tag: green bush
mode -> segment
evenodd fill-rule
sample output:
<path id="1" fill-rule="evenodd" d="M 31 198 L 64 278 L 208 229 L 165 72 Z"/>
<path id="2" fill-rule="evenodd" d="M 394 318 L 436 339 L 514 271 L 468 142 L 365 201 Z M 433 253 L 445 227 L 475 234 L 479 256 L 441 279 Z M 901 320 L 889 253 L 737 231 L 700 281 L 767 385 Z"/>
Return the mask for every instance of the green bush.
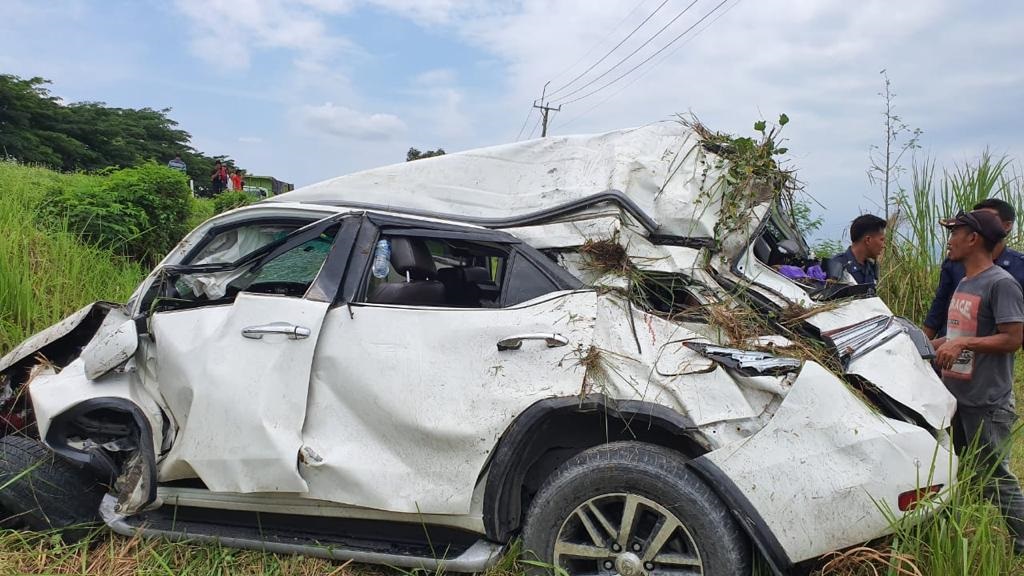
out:
<path id="1" fill-rule="evenodd" d="M 124 253 L 136 260 L 151 263 L 156 262 L 187 233 L 191 212 L 191 196 L 185 175 L 152 162 L 137 167 L 116 171 L 105 178 L 71 187 L 56 185 L 50 189 L 41 212 L 46 220 L 58 227 L 65 227 L 90 243 Z"/>
<path id="2" fill-rule="evenodd" d="M 227 191 L 221 193 L 214 197 L 214 208 L 215 214 L 217 214 L 236 208 L 254 203 L 256 200 L 253 196 L 243 191 Z"/>

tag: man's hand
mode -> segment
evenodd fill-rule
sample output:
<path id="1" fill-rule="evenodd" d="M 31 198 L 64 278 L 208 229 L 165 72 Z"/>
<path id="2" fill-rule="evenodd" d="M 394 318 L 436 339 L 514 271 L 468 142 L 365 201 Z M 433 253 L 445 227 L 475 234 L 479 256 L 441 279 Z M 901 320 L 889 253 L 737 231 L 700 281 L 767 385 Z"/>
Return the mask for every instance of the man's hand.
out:
<path id="1" fill-rule="evenodd" d="M 967 349 L 967 338 L 955 338 L 951 339 L 947 338 L 937 347 L 936 352 L 935 364 L 942 369 L 950 369 L 955 362 L 960 356 L 963 351 Z"/>

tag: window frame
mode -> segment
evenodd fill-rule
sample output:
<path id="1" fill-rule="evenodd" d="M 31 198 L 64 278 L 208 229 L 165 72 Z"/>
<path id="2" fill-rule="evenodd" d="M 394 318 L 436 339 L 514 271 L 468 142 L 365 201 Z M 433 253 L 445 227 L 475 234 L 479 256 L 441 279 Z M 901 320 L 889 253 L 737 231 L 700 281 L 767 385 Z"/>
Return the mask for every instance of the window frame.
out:
<path id="1" fill-rule="evenodd" d="M 542 273 L 555 289 L 551 292 L 582 289 L 585 285 L 541 253 L 514 236 L 503 231 L 463 226 L 441 222 L 430 222 L 368 212 L 352 252 L 360 257 L 348 267 L 343 285 L 334 302 L 334 306 L 352 304 L 376 306 L 381 305 L 366 301 L 372 263 L 376 242 L 384 236 L 404 236 L 428 239 L 455 240 L 496 244 L 508 250 L 504 273 L 507 276 L 515 259 L 523 258 Z M 514 306 L 520 303 L 507 304 L 507 278 L 503 279 L 497 308 L 457 308 L 461 310 L 499 310 Z M 445 306 L 414 306 L 419 309 L 449 309 Z"/>
<path id="2" fill-rule="evenodd" d="M 231 263 L 188 265 L 166 265 L 161 267 L 162 275 L 141 298 L 140 311 L 145 318 L 151 315 L 154 303 L 168 297 L 158 294 L 167 291 L 168 273 L 175 277 L 192 273 L 231 271 L 261 260 L 268 262 L 318 237 L 331 228 L 338 228 L 326 258 L 304 294 L 300 296 L 282 296 L 325 302 L 333 301 L 343 280 L 363 219 L 361 214 L 341 213 L 319 219 L 300 227 L 284 238 L 280 243 L 270 244 Z M 219 299 L 207 301 L 182 302 L 180 306 L 159 312 L 232 304 L 234 300 Z M 189 252 L 188 256 L 192 257 L 215 235 L 206 234 L 205 241 Z M 265 219 L 254 219 L 232 224 L 243 226 L 259 221 L 266 223 Z M 150 296 L 153 291 L 159 292 Z"/>

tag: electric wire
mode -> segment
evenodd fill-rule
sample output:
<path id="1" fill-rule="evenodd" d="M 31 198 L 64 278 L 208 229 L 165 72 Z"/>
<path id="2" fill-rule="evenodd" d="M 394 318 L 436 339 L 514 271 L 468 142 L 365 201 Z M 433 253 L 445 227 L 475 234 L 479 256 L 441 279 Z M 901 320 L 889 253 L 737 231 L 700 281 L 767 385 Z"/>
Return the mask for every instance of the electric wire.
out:
<path id="1" fill-rule="evenodd" d="M 529 120 L 532 115 L 535 108 L 531 106 L 519 132 L 514 140 L 518 142 L 521 138 L 529 121 Z"/>
<path id="2" fill-rule="evenodd" d="M 565 122 L 558 125 L 563 129 L 575 123 L 612 99 L 645 77 L 663 63 L 668 60 L 673 56 L 681 49 L 699 36 L 706 30 L 712 26 L 743 0 L 735 0 L 732 4 L 728 6 L 714 18 L 704 26 L 652 65 L 608 96 L 583 112 L 574 116 Z"/>
<path id="3" fill-rule="evenodd" d="M 632 9 L 629 13 L 613 26 L 603 38 L 597 42 L 573 63 L 567 66 L 550 78 L 551 82 L 561 77 L 581 63 L 589 57 L 624 23 L 632 17 L 635 12 L 649 0 L 640 0 Z M 558 89 L 564 89 L 564 86 Z"/>
<path id="4" fill-rule="evenodd" d="M 564 102 L 570 97 L 584 90 L 606 76 L 631 58 L 648 45 L 668 28 L 689 11 L 699 0 L 694 0 L 670 21 L 647 40 L 625 57 L 596 77 L 572 91 L 556 99 L 555 103 Z"/>
<path id="5" fill-rule="evenodd" d="M 637 32 L 667 4 L 671 0 L 663 0 L 656 8 L 617 44 L 589 67 L 567 83 L 548 94 L 548 98 L 566 89 L 594 69 L 610 56 Z"/>
<path id="6" fill-rule="evenodd" d="M 613 80 L 590 92 L 572 100 L 559 102 L 562 106 L 574 103 L 584 99 L 613 85 L 633 72 L 673 45 L 676 42 L 726 4 L 730 0 L 723 0 L 700 19 L 663 47 L 632 68 Z"/>
<path id="7" fill-rule="evenodd" d="M 539 115 L 538 119 L 530 133 L 528 139 L 533 139 L 535 134 L 537 130 L 540 125 L 543 118 L 543 114 Z"/>

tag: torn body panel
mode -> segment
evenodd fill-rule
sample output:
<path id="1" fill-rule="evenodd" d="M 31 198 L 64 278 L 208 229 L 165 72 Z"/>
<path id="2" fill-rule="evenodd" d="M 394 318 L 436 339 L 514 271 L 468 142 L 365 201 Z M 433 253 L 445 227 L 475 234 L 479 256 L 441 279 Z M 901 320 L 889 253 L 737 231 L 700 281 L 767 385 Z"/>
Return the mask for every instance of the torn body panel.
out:
<path id="1" fill-rule="evenodd" d="M 863 542 L 889 532 L 889 522 L 883 509 L 899 517 L 898 494 L 924 486 L 949 485 L 955 478 L 956 458 L 923 428 L 878 415 L 855 396 L 842 381 L 817 364 L 808 361 L 772 420 L 760 431 L 749 438 L 728 445 L 704 456 L 722 470 L 757 510 L 793 562 L 813 558 L 834 549 Z M 792 481 L 797 473 L 801 481 Z"/>
<path id="2" fill-rule="evenodd" d="M 83 361 L 86 376 L 91 380 L 95 380 L 112 369 L 123 364 L 134 355 L 138 347 L 138 335 L 134 321 L 129 317 L 123 308 L 112 309 L 96 334 L 83 350 L 80 357 Z"/>
<path id="3" fill-rule="evenodd" d="M 713 330 L 709 325 L 676 323 L 636 309 L 625 299 L 612 293 L 598 299 L 598 316 L 593 343 L 595 359 L 588 363 L 586 392 L 602 393 L 611 398 L 633 399 L 664 405 L 686 416 L 705 433 L 715 447 L 743 437 L 763 427 L 770 415 L 767 411 L 775 398 L 775 394 L 764 392 L 764 386 L 743 386 L 724 368 L 685 344 L 695 342 L 712 343 Z M 775 377 L 780 390 L 784 389 L 784 376 Z"/>
<path id="4" fill-rule="evenodd" d="M 807 317 L 807 322 L 827 335 L 857 326 L 870 324 L 872 319 L 879 319 L 883 322 L 870 333 L 865 333 L 855 349 L 837 351 L 841 357 L 849 357 L 845 373 L 861 376 L 891 398 L 917 413 L 934 429 L 943 429 L 949 426 L 956 408 L 956 401 L 940 380 L 928 360 L 924 358 L 910 331 L 919 329 L 898 321 L 880 298 L 869 298 L 846 302 L 839 306 Z"/>
<path id="5" fill-rule="evenodd" d="M 94 380 L 86 376 L 84 360 L 78 358 L 58 373 L 51 367 L 38 372 L 28 386 L 39 425 L 40 436 L 46 444 L 65 457 L 88 467 L 102 481 L 109 484 L 116 495 L 119 509 L 125 513 L 132 513 L 154 503 L 156 496 L 156 462 L 167 428 L 162 411 L 141 383 L 132 360 L 124 368 L 107 373 Z"/>
<path id="6" fill-rule="evenodd" d="M 292 298 L 242 293 L 229 305 L 159 313 L 152 318 L 152 330 L 157 346 L 155 371 L 163 397 L 178 433 L 172 448 L 160 464 L 159 476 L 161 481 L 198 476 L 211 490 L 231 492 L 306 492 L 308 486 L 296 470 L 313 356 L 328 303 Z M 306 337 L 296 339 L 275 330 L 272 320 L 304 329 Z M 267 333 L 255 339 L 245 332 L 262 329 Z"/>
<path id="7" fill-rule="evenodd" d="M 94 302 L 73 313 L 60 322 L 35 334 L 15 347 L 0 360 L 0 373 L 4 373 L 19 366 L 26 367 L 36 363 L 32 358 L 38 354 L 42 354 L 47 357 L 54 356 L 69 356 L 71 360 L 77 357 L 82 347 L 92 339 L 110 311 L 121 308 L 120 305 L 108 302 Z M 27 376 L 27 372 L 19 376 Z M 56 362 L 56 357 L 50 360 Z"/>
<path id="8" fill-rule="evenodd" d="M 373 305 L 354 305 L 329 311 L 313 364 L 309 401 L 301 440 L 323 459 L 318 465 L 300 464 L 300 473 L 309 485 L 308 497 L 397 512 L 433 514 L 468 514 L 474 487 L 500 435 L 524 409 L 542 398 L 579 395 L 584 373 L 575 352 L 591 343 L 598 296 L 592 291 L 554 293 L 505 309 L 460 309 Z M 530 335 L 515 349 L 499 350 L 499 341 Z M 547 341 L 553 333 L 562 340 Z"/>

